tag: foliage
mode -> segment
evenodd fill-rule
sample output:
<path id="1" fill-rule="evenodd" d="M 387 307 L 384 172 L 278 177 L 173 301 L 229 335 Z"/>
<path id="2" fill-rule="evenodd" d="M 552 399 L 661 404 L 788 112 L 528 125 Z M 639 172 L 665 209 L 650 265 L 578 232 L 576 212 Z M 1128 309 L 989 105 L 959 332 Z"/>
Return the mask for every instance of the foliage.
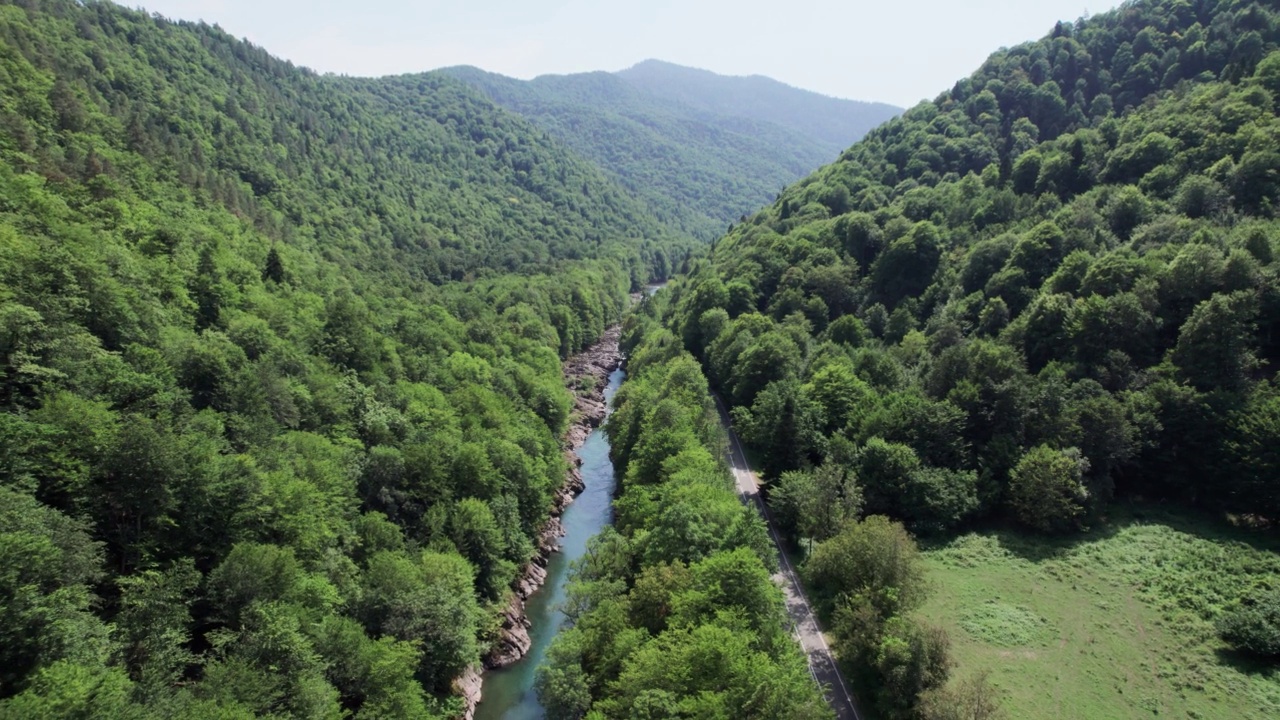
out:
<path id="1" fill-rule="evenodd" d="M 1060 451 L 1042 445 L 1025 454 L 1010 473 L 1009 502 L 1016 518 L 1027 526 L 1043 532 L 1079 530 L 1089 493 L 1081 481 L 1087 464 L 1075 449 Z"/>
<path id="2" fill-rule="evenodd" d="M 983 672 L 947 687 L 931 689 L 921 700 L 920 713 L 924 720 L 1000 720 L 1008 716 L 1001 706 L 996 688 L 991 684 L 988 673 Z"/>
<path id="3" fill-rule="evenodd" d="M 1280 488 L 1274 480 L 1280 476 L 1280 396 L 1273 391 L 1256 393 L 1231 423 L 1231 432 L 1226 442 L 1227 454 L 1232 472 L 1227 487 L 1228 491 L 1239 496 L 1239 503 L 1249 502 L 1253 512 L 1265 517 L 1275 517 L 1280 511 Z"/>
<path id="4" fill-rule="evenodd" d="M 0 7 L 0 437 L 0 717 L 446 717 L 457 710 L 448 686 L 460 670 L 479 661 L 519 565 L 529 560 L 566 470 L 559 442 L 572 406 L 559 360 L 591 343 L 622 314 L 629 292 L 676 267 L 694 241 L 664 226 L 593 167 L 456 81 L 436 75 L 371 80 L 315 75 L 205 24 L 177 23 L 105 2 L 33 0 Z"/>
<path id="5" fill-rule="evenodd" d="M 851 474 L 833 463 L 828 463 L 816 469 L 807 471 L 791 471 L 783 474 L 770 495 L 770 504 L 774 511 L 774 516 L 783 532 L 794 538 L 806 537 L 818 541 L 826 540 L 838 533 L 847 521 L 856 519 L 862 510 L 863 501 L 862 492 Z"/>
<path id="6" fill-rule="evenodd" d="M 672 338 L 656 322 L 664 292 L 646 302 L 626 320 L 627 347 L 631 348 L 630 375 L 615 397 L 615 408 L 606 425 L 616 471 L 623 479 L 615 526 L 593 539 L 588 553 L 575 568 L 567 590 L 567 627 L 553 641 L 536 683 L 540 701 L 552 718 L 821 718 L 832 714 L 808 672 L 806 660 L 787 630 L 782 595 L 769 574 L 776 559 L 760 516 L 736 497 L 723 454 L 723 431 L 704 376 L 692 356 L 676 353 L 662 362 L 649 362 Z"/>
<path id="7" fill-rule="evenodd" d="M 901 109 L 883 105 L 828 98 L 760 78 L 732 78 L 651 61 L 621 72 L 542 76 L 526 82 L 468 67 L 448 68 L 439 72 L 475 87 L 499 105 L 520 114 L 586 158 L 590 159 L 641 200 L 652 216 L 705 241 L 714 240 L 730 224 L 775 198 L 777 189 L 797 180 L 833 157 Z"/>
<path id="8" fill-rule="evenodd" d="M 724 394 L 747 442 L 775 487 L 787 473 L 836 463 L 863 491 L 866 512 L 900 518 L 915 532 L 942 533 L 975 521 L 1012 518 L 1049 532 L 1079 529 L 1116 496 L 1154 497 L 1276 520 L 1269 442 L 1280 307 L 1275 249 L 1280 185 L 1263 169 L 1276 148 L 1275 53 L 1280 52 L 1280 24 L 1273 9 L 1259 3 L 1144 1 L 1056 27 L 1049 37 L 993 54 L 976 73 L 872 132 L 831 165 L 785 190 L 774 204 L 734 228 L 670 290 L 673 297 L 663 322 L 703 364 L 713 387 Z M 1076 470 L 1049 458 L 1076 449 Z M 837 209 L 822 202 L 838 189 L 849 201 Z"/>
<path id="9" fill-rule="evenodd" d="M 814 588 L 814 599 L 822 614 L 831 615 L 840 596 L 851 595 L 865 597 L 881 616 L 886 617 L 916 609 L 926 596 L 926 586 L 920 566 L 916 544 L 900 523 L 895 523 L 882 516 L 871 516 L 864 520 L 847 523 L 834 538 L 817 546 L 805 565 L 806 582 Z"/>
<path id="10" fill-rule="evenodd" d="M 1238 608 L 1221 616 L 1217 625 L 1219 633 L 1225 641 L 1240 650 L 1264 657 L 1280 657 L 1280 593 L 1274 591 L 1259 598 L 1249 599 Z"/>
<path id="11" fill-rule="evenodd" d="M 835 537 L 818 544 L 802 569 L 820 614 L 830 621 L 836 654 L 857 680 L 863 697 L 870 697 L 882 716 L 889 718 L 914 718 L 925 695 L 946 683 L 951 667 L 948 635 L 941 628 L 921 621 L 912 614 L 928 596 L 918 549 L 902 525 L 881 516 L 870 516 L 864 520 L 847 522 Z"/>

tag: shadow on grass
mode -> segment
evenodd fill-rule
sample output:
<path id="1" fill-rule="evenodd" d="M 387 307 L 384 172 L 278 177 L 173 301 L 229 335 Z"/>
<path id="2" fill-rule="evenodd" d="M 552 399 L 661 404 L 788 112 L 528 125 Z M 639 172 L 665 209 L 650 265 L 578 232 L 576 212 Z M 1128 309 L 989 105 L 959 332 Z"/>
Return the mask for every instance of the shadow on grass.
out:
<path id="1" fill-rule="evenodd" d="M 1084 545 L 1104 541 L 1133 526 L 1148 525 L 1165 526 L 1182 533 L 1216 541 L 1241 543 L 1261 551 L 1280 552 L 1280 535 L 1274 531 L 1254 529 L 1232 525 L 1224 515 L 1183 508 L 1178 506 L 1147 502 L 1120 502 L 1110 506 L 1100 515 L 1092 519 L 1088 530 L 1074 534 L 1052 535 L 1036 533 L 1009 522 L 978 523 L 952 534 L 918 537 L 921 550 L 935 550 L 945 548 L 958 537 L 973 532 L 994 536 L 1003 549 L 1029 562 L 1038 563 L 1059 558 Z"/>
<path id="2" fill-rule="evenodd" d="M 1170 504 L 1132 502 L 1116 505 L 1116 511 L 1123 514 L 1128 524 L 1154 524 L 1163 525 L 1182 533 L 1216 541 L 1241 543 L 1255 550 L 1267 552 L 1280 552 L 1280 534 L 1273 529 L 1258 528 L 1234 524 L 1227 515 L 1203 510 L 1189 509 Z"/>
<path id="3" fill-rule="evenodd" d="M 1219 648 L 1216 652 L 1217 659 L 1220 664 L 1231 667 L 1241 673 L 1251 677 L 1272 680 L 1280 679 L 1280 662 L 1275 659 L 1265 659 L 1253 654 L 1229 648 Z"/>
<path id="4" fill-rule="evenodd" d="M 918 544 L 923 552 L 945 549 L 958 538 L 971 533 L 975 533 L 995 538 L 1001 548 L 1022 559 L 1036 563 L 1054 559 L 1067 554 L 1080 545 L 1104 540 L 1115 535 L 1134 521 L 1121 522 L 1096 523 L 1089 531 L 1071 535 L 1049 535 L 1036 533 L 1006 522 L 993 522 L 973 524 L 956 533 L 924 536 L 918 536 Z"/>

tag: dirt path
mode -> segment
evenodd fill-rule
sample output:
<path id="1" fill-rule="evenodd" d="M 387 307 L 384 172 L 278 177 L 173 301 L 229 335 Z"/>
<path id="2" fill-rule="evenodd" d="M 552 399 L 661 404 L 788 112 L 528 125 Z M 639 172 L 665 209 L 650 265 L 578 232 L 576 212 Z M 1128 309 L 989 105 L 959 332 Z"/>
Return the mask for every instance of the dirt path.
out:
<path id="1" fill-rule="evenodd" d="M 801 586 L 796 573 L 784 551 L 770 512 L 760 495 L 757 475 L 749 466 L 741 444 L 732 427 L 726 407 L 717 395 L 715 401 L 729 439 L 729 459 L 739 495 L 745 503 L 755 506 L 765 519 L 778 556 L 780 570 L 773 578 L 782 588 L 787 611 L 793 625 L 793 632 L 807 656 L 811 673 L 822 688 L 829 704 L 834 709 L 839 720 L 861 720 L 853 696 L 841 675 L 815 616 Z"/>

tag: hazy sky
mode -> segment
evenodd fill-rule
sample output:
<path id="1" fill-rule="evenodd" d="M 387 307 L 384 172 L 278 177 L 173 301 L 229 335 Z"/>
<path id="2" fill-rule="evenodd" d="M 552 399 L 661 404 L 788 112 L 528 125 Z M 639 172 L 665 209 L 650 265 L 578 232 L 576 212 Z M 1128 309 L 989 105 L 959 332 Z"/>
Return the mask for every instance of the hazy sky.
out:
<path id="1" fill-rule="evenodd" d="M 1083 0 L 856 0 L 807 2 L 766 0 L 354 0 L 122 0 L 175 19 L 206 20 L 275 54 L 320 71 L 359 75 L 395 74 L 466 64 L 525 79 L 540 74 L 622 69 L 649 57 L 734 75 L 761 74 L 807 89 L 845 98 L 883 101 L 905 106 L 932 97 L 975 69 L 994 50 L 1046 35 L 1056 20 L 1072 20 L 1088 12 L 1102 12 L 1119 3 L 1112 0 L 1088 7 Z"/>

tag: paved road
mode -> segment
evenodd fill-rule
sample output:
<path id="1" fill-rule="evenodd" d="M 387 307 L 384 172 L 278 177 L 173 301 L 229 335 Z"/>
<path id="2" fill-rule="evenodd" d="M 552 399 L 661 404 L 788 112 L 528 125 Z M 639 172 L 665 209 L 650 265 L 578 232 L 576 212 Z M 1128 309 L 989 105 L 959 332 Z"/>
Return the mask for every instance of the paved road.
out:
<path id="1" fill-rule="evenodd" d="M 853 696 L 840 673 L 810 605 L 804 594 L 797 575 L 784 551 L 781 539 L 774 525 L 772 515 L 760 495 L 757 475 L 749 466 L 740 441 L 732 427 L 726 407 L 717 395 L 715 401 L 729 439 L 729 458 L 739 495 L 745 503 L 755 506 L 765 519 L 778 555 L 780 571 L 773 578 L 782 588 L 786 607 L 793 624 L 795 635 L 807 657 L 811 672 L 820 686 L 839 720 L 861 720 Z"/>

